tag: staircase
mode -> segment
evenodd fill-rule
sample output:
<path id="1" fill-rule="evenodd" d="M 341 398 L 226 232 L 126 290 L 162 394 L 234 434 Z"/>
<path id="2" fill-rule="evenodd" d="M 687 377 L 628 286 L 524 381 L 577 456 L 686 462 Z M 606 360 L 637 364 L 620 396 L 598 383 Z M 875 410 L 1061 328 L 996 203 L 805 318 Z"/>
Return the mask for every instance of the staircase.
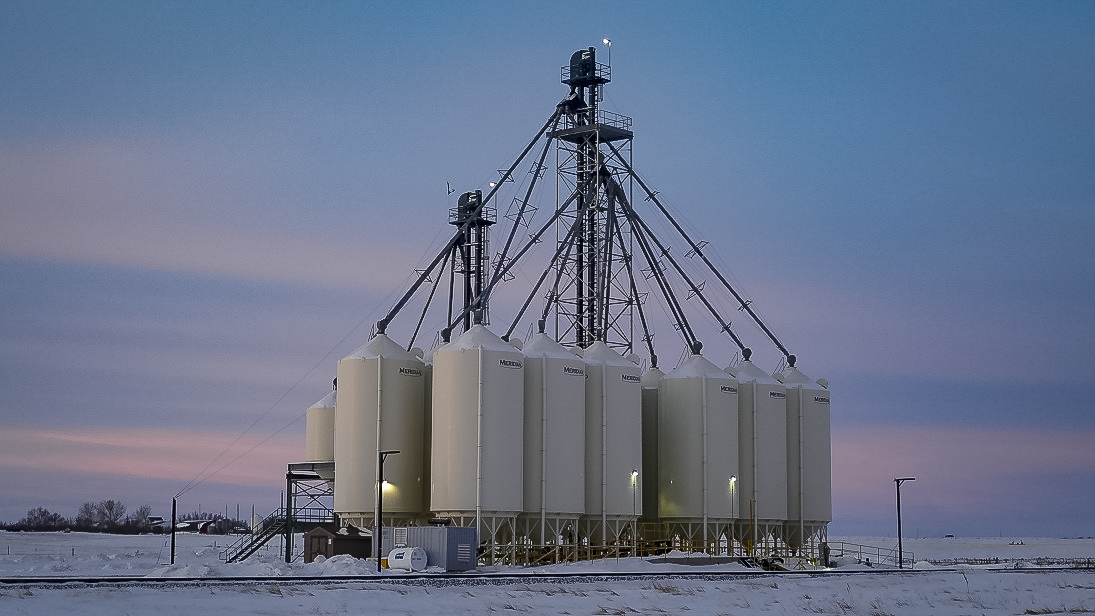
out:
<path id="1" fill-rule="evenodd" d="M 282 508 L 275 511 L 262 520 L 260 524 L 251 534 L 242 536 L 239 540 L 226 548 L 220 555 L 222 560 L 227 563 L 231 563 L 244 560 L 266 544 L 274 537 L 284 532 L 287 520 L 286 510 Z"/>

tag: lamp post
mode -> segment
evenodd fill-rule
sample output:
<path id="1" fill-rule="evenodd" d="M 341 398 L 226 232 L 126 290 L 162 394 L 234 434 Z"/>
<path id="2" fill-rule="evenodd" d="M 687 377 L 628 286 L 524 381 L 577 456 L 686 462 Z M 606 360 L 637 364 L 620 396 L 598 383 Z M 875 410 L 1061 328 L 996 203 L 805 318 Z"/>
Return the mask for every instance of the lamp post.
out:
<path id="1" fill-rule="evenodd" d="M 900 488 L 902 483 L 906 481 L 914 481 L 916 477 L 905 477 L 903 478 L 894 478 L 896 489 L 897 517 L 897 526 L 899 545 L 899 558 L 898 560 L 899 568 L 903 568 L 903 549 L 902 542 L 901 519 L 901 507 Z"/>
<path id="2" fill-rule="evenodd" d="M 637 499 L 636 495 L 637 489 L 637 483 L 639 472 L 637 469 L 633 469 L 631 473 L 631 485 L 633 496 L 633 515 L 637 515 Z"/>
<path id="3" fill-rule="evenodd" d="M 736 475 L 732 475 L 729 479 L 729 483 L 731 503 L 731 518 L 736 520 L 736 484 L 738 479 Z"/>
<path id="4" fill-rule="evenodd" d="M 386 457 L 391 454 L 398 454 L 399 450 L 383 450 L 378 452 L 378 472 L 377 495 L 377 513 L 375 523 L 375 531 L 373 539 L 376 545 L 377 569 L 379 574 L 382 568 L 381 564 L 382 542 L 382 521 L 383 505 L 382 506 L 383 495 L 384 475 L 383 470 Z"/>
<path id="5" fill-rule="evenodd" d="M 736 507 L 737 495 L 736 490 L 737 476 L 732 474 L 729 478 L 729 490 L 731 509 L 731 519 L 730 526 L 731 530 L 728 545 L 731 555 L 734 550 L 734 537 L 738 535 L 738 524 L 736 516 Z"/>

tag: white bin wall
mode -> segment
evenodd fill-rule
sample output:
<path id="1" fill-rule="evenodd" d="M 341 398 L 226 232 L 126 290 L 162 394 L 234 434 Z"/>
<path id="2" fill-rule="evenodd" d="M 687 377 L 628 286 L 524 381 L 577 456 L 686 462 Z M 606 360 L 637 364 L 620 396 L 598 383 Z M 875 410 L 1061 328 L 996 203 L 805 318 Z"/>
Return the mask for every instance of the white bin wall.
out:
<path id="1" fill-rule="evenodd" d="M 745 519 L 749 517 L 750 500 L 755 499 L 754 510 L 757 520 L 778 521 L 786 520 L 788 515 L 787 418 L 785 387 L 750 361 L 746 361 L 733 368 L 739 384 L 739 460 L 740 468 L 738 501 L 741 513 L 738 517 Z"/>
<path id="2" fill-rule="evenodd" d="M 431 510 L 435 512 L 465 512 L 486 511 L 519 513 L 523 504 L 523 433 L 524 355 L 481 325 L 474 325 L 471 329 L 434 352 L 432 417 Z"/>
<path id="3" fill-rule="evenodd" d="M 390 457 L 385 465 L 385 478 L 390 484 L 384 494 L 385 513 L 421 514 L 425 511 L 422 495 L 423 468 L 424 366 L 421 361 L 383 334 L 375 336 L 367 345 L 338 362 L 338 392 L 335 417 L 335 464 L 334 509 L 338 514 L 374 515 L 378 450 L 383 449 L 399 450 L 400 454 Z M 378 439 L 378 413 L 380 434 Z"/>
<path id="4" fill-rule="evenodd" d="M 584 361 L 541 332 L 525 345 L 524 487 L 523 509 L 528 515 L 548 514 L 572 514 L 576 516 L 584 512 L 584 458 L 575 453 L 584 451 L 585 383 Z"/>
<path id="5" fill-rule="evenodd" d="M 819 386 L 794 367 L 784 372 L 783 379 L 787 387 L 787 411 L 788 433 L 787 443 L 788 477 L 788 519 L 828 523 L 832 518 L 831 489 L 831 441 L 829 391 Z M 799 463 L 799 441 L 801 437 L 801 467 Z M 800 490 L 801 494 L 801 519 L 799 514 Z M 799 431 L 801 419 L 801 436 Z"/>
<path id="6" fill-rule="evenodd" d="M 587 371 L 586 388 L 585 498 L 586 514 L 590 516 L 629 516 L 642 514 L 638 477 L 632 477 L 632 471 L 640 469 L 642 464 L 641 401 L 640 370 L 635 364 L 627 360 L 602 342 L 598 341 L 588 347 L 583 354 Z"/>
<path id="7" fill-rule="evenodd" d="M 310 462 L 330 462 L 334 460 L 334 440 L 336 392 L 332 391 L 322 399 L 310 407 L 306 413 L 306 448 L 305 461 Z"/>
<path id="8" fill-rule="evenodd" d="M 701 355 L 694 355 L 662 379 L 659 389 L 659 420 L 658 424 L 659 514 L 660 518 L 730 519 L 737 510 L 732 501 L 731 476 L 738 476 L 738 407 L 737 382 Z"/>
<path id="9" fill-rule="evenodd" d="M 424 359 L 425 364 L 423 377 L 424 385 L 423 439 L 423 449 L 422 466 L 423 470 L 422 497 L 423 509 L 428 512 L 432 510 L 431 503 L 431 493 L 432 481 L 431 477 L 432 467 L 432 429 L 433 425 L 432 408 L 433 384 L 433 363 L 432 355 L 428 355 Z"/>

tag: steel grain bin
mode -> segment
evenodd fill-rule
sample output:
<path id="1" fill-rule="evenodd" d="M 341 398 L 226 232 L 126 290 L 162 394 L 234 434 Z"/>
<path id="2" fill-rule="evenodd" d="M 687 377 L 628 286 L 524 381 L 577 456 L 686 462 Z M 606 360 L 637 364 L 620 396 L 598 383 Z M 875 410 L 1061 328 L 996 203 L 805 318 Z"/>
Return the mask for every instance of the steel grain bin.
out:
<path id="1" fill-rule="evenodd" d="M 409 519 L 425 513 L 422 488 L 423 476 L 424 366 L 421 360 L 385 335 L 380 333 L 365 345 L 338 362 L 339 391 L 336 403 L 334 448 L 335 464 L 334 508 L 342 521 L 362 525 L 371 525 L 375 514 L 378 452 L 382 450 L 398 450 L 400 455 L 391 457 L 385 465 L 384 513 L 395 519 Z"/>
<path id="2" fill-rule="evenodd" d="M 305 461 L 310 462 L 334 462 L 334 449 L 335 415 L 337 391 L 333 390 L 306 410 L 306 450 Z"/>
<path id="3" fill-rule="evenodd" d="M 781 379 L 787 390 L 787 438 L 786 442 L 788 477 L 788 519 L 785 532 L 785 541 L 793 547 L 797 547 L 825 528 L 832 519 L 831 488 L 831 444 L 829 391 L 808 377 L 792 365 L 782 373 Z"/>
<path id="4" fill-rule="evenodd" d="M 642 504 L 639 493 L 642 461 L 641 406 L 641 380 L 639 367 L 622 356 L 602 341 L 597 341 L 585 349 L 583 356 L 587 374 L 586 384 L 585 499 L 587 533 L 594 541 L 615 539 L 624 524 L 642 514 Z"/>
<path id="5" fill-rule="evenodd" d="M 740 470 L 737 499 L 740 511 L 739 518 L 749 519 L 751 512 L 758 524 L 740 524 L 738 529 L 750 529 L 755 536 L 749 538 L 754 542 L 771 533 L 787 519 L 787 432 L 786 389 L 776 379 L 747 359 L 730 369 L 738 381 L 739 397 L 739 460 Z"/>
<path id="6" fill-rule="evenodd" d="M 681 519 L 703 523 L 703 538 L 714 538 L 706 526 L 710 522 L 720 522 L 712 530 L 722 532 L 736 513 L 732 483 L 739 473 L 738 449 L 738 393 L 736 380 L 701 355 L 695 353 L 662 379 L 659 387 L 658 420 L 659 517 L 663 520 Z"/>
<path id="7" fill-rule="evenodd" d="M 431 478 L 431 510 L 441 516 L 464 517 L 489 513 L 498 516 L 514 516 L 522 510 L 523 491 L 524 355 L 481 324 L 476 324 L 451 342 L 437 349 L 433 355 L 432 451 Z"/>
<path id="8" fill-rule="evenodd" d="M 572 514 L 576 517 L 584 512 L 584 458 L 576 453 L 584 451 L 585 385 L 585 363 L 546 334 L 540 332 L 525 345 L 524 464 L 524 512 L 529 515 Z"/>

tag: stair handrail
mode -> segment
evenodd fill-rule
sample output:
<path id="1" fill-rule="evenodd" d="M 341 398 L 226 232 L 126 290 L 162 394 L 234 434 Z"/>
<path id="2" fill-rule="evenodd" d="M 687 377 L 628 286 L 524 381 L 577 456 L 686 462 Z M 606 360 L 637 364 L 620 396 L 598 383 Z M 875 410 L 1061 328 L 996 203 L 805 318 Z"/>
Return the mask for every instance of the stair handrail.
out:
<path id="1" fill-rule="evenodd" d="M 256 530 L 253 526 L 251 534 L 244 535 L 220 553 L 221 560 L 227 563 L 234 562 L 241 558 L 246 558 L 283 529 L 287 517 L 285 508 L 280 508 L 263 518 Z"/>

